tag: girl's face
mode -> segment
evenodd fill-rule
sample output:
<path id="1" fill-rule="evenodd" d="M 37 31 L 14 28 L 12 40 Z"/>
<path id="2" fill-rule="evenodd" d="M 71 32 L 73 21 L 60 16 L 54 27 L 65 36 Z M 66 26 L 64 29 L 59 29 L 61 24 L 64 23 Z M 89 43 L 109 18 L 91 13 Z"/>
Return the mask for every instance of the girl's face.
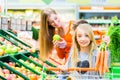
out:
<path id="1" fill-rule="evenodd" d="M 50 25 L 56 28 L 57 28 L 61 27 L 61 23 L 59 17 L 55 14 L 51 14 L 48 19 Z"/>
<path id="2" fill-rule="evenodd" d="M 78 28 L 77 31 L 76 38 L 77 36 L 77 41 L 81 48 L 83 48 L 88 47 L 90 43 L 90 39 L 87 32 L 85 30 Z"/>

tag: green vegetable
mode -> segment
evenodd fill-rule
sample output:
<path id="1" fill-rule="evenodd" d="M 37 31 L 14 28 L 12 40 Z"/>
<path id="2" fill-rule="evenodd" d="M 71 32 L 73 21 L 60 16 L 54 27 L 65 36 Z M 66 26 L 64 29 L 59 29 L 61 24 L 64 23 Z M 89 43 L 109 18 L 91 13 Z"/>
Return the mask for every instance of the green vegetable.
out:
<path id="1" fill-rule="evenodd" d="M 110 33 L 110 42 L 108 46 L 108 47 L 110 50 L 111 54 L 111 58 L 112 60 L 110 61 L 115 62 L 120 62 L 120 26 L 117 26 L 113 28 L 112 29 Z"/>
<path id="2" fill-rule="evenodd" d="M 106 42 L 103 41 L 100 45 L 100 51 L 105 51 L 106 49 Z"/>

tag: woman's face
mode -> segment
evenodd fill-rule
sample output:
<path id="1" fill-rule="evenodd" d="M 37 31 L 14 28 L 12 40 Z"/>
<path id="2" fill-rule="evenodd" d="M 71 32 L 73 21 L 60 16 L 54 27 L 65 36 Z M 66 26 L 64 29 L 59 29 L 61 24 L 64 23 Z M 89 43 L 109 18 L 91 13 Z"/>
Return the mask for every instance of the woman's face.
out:
<path id="1" fill-rule="evenodd" d="M 77 31 L 77 36 L 76 34 L 78 44 L 79 44 L 81 48 L 83 48 L 88 47 L 90 43 L 90 39 L 87 32 L 85 30 L 78 28 Z"/>
<path id="2" fill-rule="evenodd" d="M 56 28 L 57 28 L 61 27 L 61 23 L 59 17 L 55 14 L 51 14 L 48 19 L 50 25 Z"/>

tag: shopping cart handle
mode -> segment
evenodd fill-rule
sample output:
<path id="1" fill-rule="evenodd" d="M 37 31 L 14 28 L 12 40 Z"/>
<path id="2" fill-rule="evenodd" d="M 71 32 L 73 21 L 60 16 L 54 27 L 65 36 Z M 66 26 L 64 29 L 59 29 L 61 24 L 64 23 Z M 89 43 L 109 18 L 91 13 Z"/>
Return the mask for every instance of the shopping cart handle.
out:
<path id="1" fill-rule="evenodd" d="M 94 68 L 68 68 L 67 71 L 96 71 L 96 69 Z M 58 71 L 63 71 L 59 68 L 47 68 L 47 70 Z"/>

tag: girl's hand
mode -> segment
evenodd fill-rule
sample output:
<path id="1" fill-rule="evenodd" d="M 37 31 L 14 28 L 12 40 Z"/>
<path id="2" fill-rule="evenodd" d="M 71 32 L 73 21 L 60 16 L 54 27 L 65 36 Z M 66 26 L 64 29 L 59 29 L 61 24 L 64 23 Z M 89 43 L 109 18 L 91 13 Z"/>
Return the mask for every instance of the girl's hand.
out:
<path id="1" fill-rule="evenodd" d="M 105 41 L 107 45 L 108 45 L 110 41 L 110 37 L 108 36 L 103 36 L 103 41 Z"/>
<path id="2" fill-rule="evenodd" d="M 60 41 L 53 40 L 54 47 L 65 48 L 67 44 L 65 40 L 62 38 L 60 38 Z"/>

